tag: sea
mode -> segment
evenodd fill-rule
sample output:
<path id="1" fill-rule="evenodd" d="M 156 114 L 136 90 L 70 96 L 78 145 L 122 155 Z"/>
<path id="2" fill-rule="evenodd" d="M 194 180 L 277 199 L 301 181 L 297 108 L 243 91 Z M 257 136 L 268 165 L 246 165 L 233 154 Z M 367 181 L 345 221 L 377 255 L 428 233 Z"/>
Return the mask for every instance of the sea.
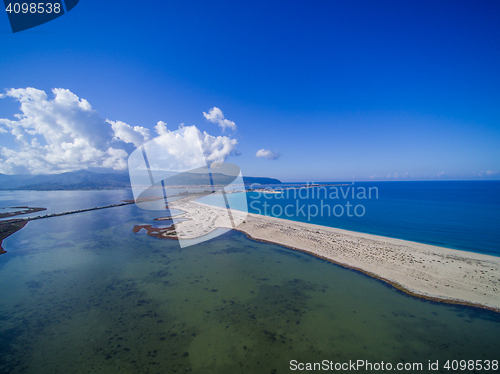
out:
<path id="1" fill-rule="evenodd" d="M 412 241 L 455 249 L 500 256 L 500 181 L 409 181 L 391 182 L 324 183 L 317 187 L 304 187 L 304 184 L 289 184 L 266 186 L 259 186 L 268 190 L 283 193 L 247 192 L 248 208 L 241 205 L 241 199 L 234 195 L 227 194 L 231 208 L 281 218 Z M 205 203 L 215 205 L 218 200 L 210 195 L 200 200 Z"/>
<path id="2" fill-rule="evenodd" d="M 132 231 L 135 225 L 157 224 L 158 212 L 141 210 L 133 204 L 118 207 L 32 221 L 2 243 L 7 252 L 0 257 L 0 373 L 268 373 L 317 372 L 321 370 L 298 370 L 307 363 L 322 365 L 323 372 L 355 362 L 359 372 L 387 372 L 402 368 L 401 372 L 473 372 L 470 365 L 479 361 L 484 369 L 475 372 L 497 372 L 500 353 L 500 314 L 478 308 L 440 303 L 412 297 L 383 282 L 312 256 L 273 244 L 252 241 L 240 232 L 232 231 L 206 242 L 182 249 L 175 240 L 156 238 Z M 310 217 L 314 223 L 490 254 L 498 255 L 499 182 L 472 182 L 394 182 L 354 183 L 356 187 L 378 187 L 378 199 L 328 199 L 329 205 L 365 204 L 365 215 L 359 216 Z M 130 190 L 107 191 L 0 191 L 0 209 L 22 206 L 47 207 L 49 213 L 113 204 L 132 197 Z M 288 205 L 296 203 L 290 195 L 286 203 L 275 194 L 248 192 L 248 202 Z M 305 206 L 316 204 L 317 196 L 299 199 Z M 300 214 L 286 219 L 305 220 Z M 255 203 L 250 212 L 263 207 Z"/>

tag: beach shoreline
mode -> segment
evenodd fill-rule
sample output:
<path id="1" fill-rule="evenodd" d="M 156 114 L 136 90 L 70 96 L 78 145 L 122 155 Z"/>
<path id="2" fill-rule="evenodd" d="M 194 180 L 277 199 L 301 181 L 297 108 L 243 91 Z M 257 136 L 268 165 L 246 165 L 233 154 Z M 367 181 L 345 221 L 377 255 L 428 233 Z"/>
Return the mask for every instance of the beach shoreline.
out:
<path id="1" fill-rule="evenodd" d="M 401 284 L 361 268 L 344 263 L 339 262 L 333 259 L 321 255 L 312 251 L 295 247 L 275 241 L 257 238 L 253 237 L 245 231 L 238 228 L 233 228 L 233 230 L 244 234 L 250 240 L 258 242 L 278 245 L 290 249 L 302 252 L 345 268 L 351 269 L 388 284 L 401 291 L 411 296 L 427 300 L 446 303 L 450 304 L 470 306 L 493 311 L 500 313 L 500 307 L 492 307 L 477 303 L 457 299 L 440 297 L 441 296 L 426 295 L 410 289 Z M 466 252 L 470 254 L 474 252 Z"/>
<path id="2" fill-rule="evenodd" d="M 199 226 L 200 230 L 219 227 L 233 229 L 243 233 L 252 240 L 274 244 L 307 253 L 335 264 L 361 272 L 371 277 L 381 280 L 410 295 L 429 300 L 477 307 L 500 312 L 500 257 L 430 245 L 421 243 L 306 223 L 248 213 L 241 224 L 236 227 L 227 226 L 227 220 L 213 218 L 223 214 L 224 209 L 200 203 L 191 199 L 182 199 L 173 203 L 172 207 L 186 212 L 177 216 L 191 219 L 177 224 L 180 225 L 197 222 L 211 222 L 211 227 Z M 203 236 L 202 232 L 193 231 L 192 236 Z M 233 215 L 245 215 L 245 213 L 232 210 Z"/>
<path id="3" fill-rule="evenodd" d="M 500 312 L 500 261 L 499 257 L 452 249 L 403 240 L 306 223 L 259 215 L 249 213 L 246 221 L 234 230 L 244 233 L 249 239 L 280 245 L 295 250 L 301 251 L 344 267 L 358 271 L 385 282 L 410 295 L 429 300 L 478 307 Z M 307 231 L 344 241 L 341 251 L 352 249 L 352 243 L 359 239 L 359 246 L 367 245 L 372 249 L 378 246 L 387 246 L 380 253 L 397 250 L 396 257 L 388 261 L 390 266 L 373 265 L 371 258 L 376 256 L 372 251 L 361 257 L 347 255 L 343 257 L 314 246 L 314 240 L 303 239 L 293 242 L 280 237 L 280 232 L 291 230 L 300 230 L 302 237 L 307 236 Z M 265 225 L 271 225 L 271 229 L 257 229 Z M 422 271 L 427 267 L 432 266 L 434 271 Z M 325 238 L 319 242 L 324 246 Z M 359 249 L 356 255 L 361 255 Z M 472 280 L 466 281 L 467 276 Z"/>
<path id="4" fill-rule="evenodd" d="M 18 221 L 11 222 L 13 221 L 10 220 L 6 221 L 0 221 L 0 255 L 7 253 L 7 252 L 3 247 L 2 248 L 3 240 L 20 230 L 26 225 L 27 221 L 22 221 L 16 222 Z"/>

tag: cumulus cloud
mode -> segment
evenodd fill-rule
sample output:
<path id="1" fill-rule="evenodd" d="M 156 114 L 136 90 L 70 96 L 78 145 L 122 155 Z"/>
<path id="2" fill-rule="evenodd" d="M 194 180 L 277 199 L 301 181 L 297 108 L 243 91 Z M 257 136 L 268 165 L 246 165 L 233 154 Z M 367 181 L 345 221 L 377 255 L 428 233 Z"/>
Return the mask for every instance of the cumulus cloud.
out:
<path id="1" fill-rule="evenodd" d="M 236 156 L 241 154 L 236 148 L 237 140 L 224 136 L 219 136 L 215 137 L 204 131 L 202 138 L 202 148 L 205 156 L 208 163 L 221 163 L 225 161 L 228 156 Z"/>
<path id="2" fill-rule="evenodd" d="M 138 147 L 145 142 L 149 140 L 149 129 L 139 126 L 135 126 L 133 127 L 123 122 L 119 121 L 114 121 L 106 120 L 106 122 L 110 124 L 114 132 L 114 139 L 122 141 L 126 143 L 131 143 L 135 146 Z"/>
<path id="3" fill-rule="evenodd" d="M 150 130 L 141 126 L 131 126 L 126 123 L 102 118 L 87 100 L 79 97 L 67 89 L 58 88 L 52 90 L 53 97 L 49 97 L 45 91 L 33 88 L 8 89 L 0 98 L 11 98 L 20 103 L 20 113 L 15 114 L 13 120 L 0 117 L 0 133 L 8 133 L 15 139 L 12 145 L 0 147 L 0 173 L 9 174 L 25 173 L 38 174 L 45 174 L 65 172 L 95 167 L 123 170 L 127 168 L 127 144 L 132 144 L 137 148 L 151 139 Z M 207 162 L 224 162 L 228 156 L 239 154 L 236 147 L 238 141 L 227 136 L 212 136 L 206 132 L 201 133 L 196 129 L 196 138 L 200 143 Z M 213 107 L 204 117 L 224 128 L 236 130 L 234 122 L 225 119 L 220 109 Z M 170 133 L 165 122 L 159 121 L 154 128 L 157 134 L 161 136 Z M 185 128 L 182 123 L 179 128 Z"/>
<path id="4" fill-rule="evenodd" d="M 240 154 L 236 147 L 238 140 L 225 136 L 212 136 L 206 132 L 200 133 L 194 126 L 190 127 L 185 127 L 183 123 L 178 128 L 187 130 L 183 133 L 185 139 L 176 140 L 173 137 L 180 136 L 172 132 L 166 128 L 166 123 L 160 120 L 155 127 L 157 134 L 163 137 L 158 140 L 165 143 L 165 148 L 168 148 L 169 153 L 181 159 L 186 159 L 183 161 L 188 162 L 190 149 L 189 145 L 190 143 L 193 147 L 200 143 L 205 158 L 208 163 L 222 163 L 230 156 L 236 156 Z M 176 150 L 176 144 L 182 145 Z M 188 140 L 187 144 L 183 141 Z M 171 133 L 172 137 L 164 135 L 170 135 Z"/>
<path id="5" fill-rule="evenodd" d="M 216 124 L 221 127 L 223 130 L 223 132 L 226 128 L 230 128 L 232 131 L 236 131 L 237 127 L 235 123 L 235 122 L 229 120 L 224 118 L 224 115 L 222 111 L 218 107 L 214 107 L 210 109 L 208 113 L 204 112 L 203 113 L 204 117 L 209 121 Z"/>
<path id="6" fill-rule="evenodd" d="M 281 155 L 281 154 L 277 152 L 273 152 L 269 150 L 265 149 L 261 149 L 257 151 L 256 156 L 256 157 L 261 158 L 266 158 L 270 160 L 274 160 L 278 159 Z"/>
<path id="7" fill-rule="evenodd" d="M 155 129 L 158 135 L 160 135 L 160 136 L 168 133 L 168 131 L 166 125 L 168 124 L 162 121 L 159 121 L 155 127 Z"/>
<path id="8" fill-rule="evenodd" d="M 104 120 L 86 99 L 80 98 L 69 90 L 58 88 L 52 90 L 54 97 L 50 98 L 44 91 L 33 88 L 9 89 L 1 98 L 10 97 L 20 103 L 20 113 L 14 115 L 15 120 L 0 118 L 0 132 L 9 133 L 15 138 L 15 144 L 11 147 L 0 146 L 0 173 L 12 174 L 21 173 L 46 174 L 84 169 L 90 167 L 100 167 L 118 169 L 126 169 L 127 152 L 123 148 L 126 143 L 138 144 L 148 138 L 148 130 L 142 127 L 132 127 L 122 122 Z"/>

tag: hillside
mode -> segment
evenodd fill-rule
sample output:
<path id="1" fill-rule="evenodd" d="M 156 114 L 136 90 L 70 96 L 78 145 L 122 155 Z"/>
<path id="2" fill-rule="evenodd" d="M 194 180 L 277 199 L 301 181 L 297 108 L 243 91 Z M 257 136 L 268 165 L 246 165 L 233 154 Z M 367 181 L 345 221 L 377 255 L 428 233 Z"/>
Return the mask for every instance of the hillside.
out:
<path id="1" fill-rule="evenodd" d="M 93 172 L 84 170 L 79 171 L 46 175 L 10 175 L 0 174 L 0 190 L 90 190 L 103 189 L 130 188 L 130 181 L 128 172 L 117 172 L 106 174 Z M 243 177 L 245 185 L 250 185 L 254 183 L 263 184 L 281 184 L 281 181 L 272 178 L 258 177 Z M 194 180 L 190 183 L 184 179 L 184 184 L 189 184 L 194 183 Z"/>

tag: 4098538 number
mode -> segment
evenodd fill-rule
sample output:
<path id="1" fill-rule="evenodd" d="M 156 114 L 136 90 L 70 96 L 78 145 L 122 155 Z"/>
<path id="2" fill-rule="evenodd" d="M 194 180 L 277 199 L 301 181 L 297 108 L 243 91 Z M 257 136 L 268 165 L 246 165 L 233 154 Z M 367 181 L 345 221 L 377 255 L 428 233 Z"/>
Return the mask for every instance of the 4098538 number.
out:
<path id="1" fill-rule="evenodd" d="M 30 13 L 61 13 L 61 3 L 9 3 L 6 8 L 6 12 L 11 13 L 25 13 L 23 14 Z"/>
<path id="2" fill-rule="evenodd" d="M 455 371 L 464 370 L 473 371 L 490 370 L 497 371 L 499 367 L 499 363 L 498 360 L 447 360 L 444 365 L 444 369 Z"/>

